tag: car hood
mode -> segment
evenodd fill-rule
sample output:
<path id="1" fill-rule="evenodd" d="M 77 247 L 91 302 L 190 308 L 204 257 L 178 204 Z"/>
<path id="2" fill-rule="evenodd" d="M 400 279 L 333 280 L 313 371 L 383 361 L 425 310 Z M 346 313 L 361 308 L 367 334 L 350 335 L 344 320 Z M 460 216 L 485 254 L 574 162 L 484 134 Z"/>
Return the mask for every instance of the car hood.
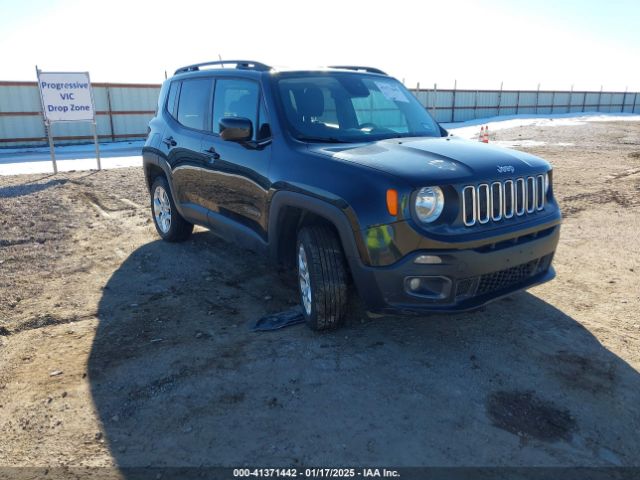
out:
<path id="1" fill-rule="evenodd" d="M 415 187 L 431 184 L 456 183 L 472 179 L 476 181 L 487 181 L 499 178 L 517 177 L 531 173 L 542 173 L 550 168 L 547 162 L 530 154 L 455 137 L 430 138 L 417 137 L 413 138 L 389 139 L 365 144 L 337 145 L 310 145 L 311 150 L 338 160 L 352 162 L 389 173 L 400 177 Z"/>

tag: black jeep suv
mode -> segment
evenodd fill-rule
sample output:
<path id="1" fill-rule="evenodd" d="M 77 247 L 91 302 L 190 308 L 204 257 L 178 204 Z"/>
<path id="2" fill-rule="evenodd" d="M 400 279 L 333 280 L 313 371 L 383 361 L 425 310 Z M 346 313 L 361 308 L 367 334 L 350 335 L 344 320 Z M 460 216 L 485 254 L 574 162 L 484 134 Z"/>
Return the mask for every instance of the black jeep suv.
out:
<path id="1" fill-rule="evenodd" d="M 151 208 L 159 236 L 168 241 L 187 240 L 195 224 L 206 226 L 231 241 L 268 253 L 273 260 L 297 269 L 301 302 L 308 325 L 315 329 L 335 328 L 344 317 L 350 284 L 354 285 L 369 311 L 398 313 L 465 310 L 554 278 L 551 262 L 558 242 L 561 214 L 553 195 L 551 166 L 533 155 L 449 136 L 401 83 L 375 68 L 345 66 L 299 71 L 276 70 L 254 61 L 208 62 L 181 68 L 162 85 L 158 106 L 143 152 L 145 174 L 151 197 Z"/>

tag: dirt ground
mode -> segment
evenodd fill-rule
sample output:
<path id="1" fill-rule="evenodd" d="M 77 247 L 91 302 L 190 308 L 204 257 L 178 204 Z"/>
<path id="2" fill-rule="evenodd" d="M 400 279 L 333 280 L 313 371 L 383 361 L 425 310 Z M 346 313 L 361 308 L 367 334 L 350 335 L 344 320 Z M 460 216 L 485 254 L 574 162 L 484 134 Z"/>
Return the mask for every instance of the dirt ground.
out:
<path id="1" fill-rule="evenodd" d="M 357 308 L 343 329 L 319 335 L 300 325 L 274 332 L 254 333 L 248 328 L 265 313 L 281 311 L 296 303 L 294 287 L 258 256 L 236 248 L 201 228 L 184 245 L 159 242 L 150 218 L 142 171 L 138 168 L 64 174 L 0 177 L 0 466 L 201 466 L 470 465 L 499 466 L 640 465 L 640 128 L 640 122 L 603 122 L 569 127 L 523 127 L 496 132 L 496 139 L 522 145 L 528 140 L 545 141 L 546 145 L 522 148 L 554 163 L 554 187 L 565 217 L 555 263 L 558 279 L 470 313 L 412 318 L 393 317 L 371 318 Z"/>

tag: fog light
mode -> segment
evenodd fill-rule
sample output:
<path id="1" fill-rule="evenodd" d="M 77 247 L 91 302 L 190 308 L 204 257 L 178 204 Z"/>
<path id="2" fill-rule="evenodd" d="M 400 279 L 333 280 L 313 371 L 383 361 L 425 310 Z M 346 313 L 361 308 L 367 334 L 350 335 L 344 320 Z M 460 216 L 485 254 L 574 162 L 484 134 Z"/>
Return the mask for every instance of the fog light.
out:
<path id="1" fill-rule="evenodd" d="M 421 277 L 409 277 L 405 278 L 405 290 L 410 294 L 435 300 L 447 298 L 450 294 L 452 282 L 449 278 L 441 276 L 423 276 Z"/>
<path id="2" fill-rule="evenodd" d="M 414 263 L 419 264 L 441 264 L 442 260 L 440 256 L 434 255 L 419 255 L 414 261 Z"/>

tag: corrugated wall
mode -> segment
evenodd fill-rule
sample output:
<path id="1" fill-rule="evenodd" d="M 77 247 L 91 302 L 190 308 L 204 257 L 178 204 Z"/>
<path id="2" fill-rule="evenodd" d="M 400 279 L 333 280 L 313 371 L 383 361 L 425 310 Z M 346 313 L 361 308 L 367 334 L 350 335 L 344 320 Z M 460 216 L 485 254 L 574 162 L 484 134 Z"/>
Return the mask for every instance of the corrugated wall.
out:
<path id="1" fill-rule="evenodd" d="M 439 122 L 446 123 L 458 122 L 501 115 L 551 114 L 589 112 L 624 113 L 640 113 L 640 94 L 636 92 L 533 91 L 467 90 L 421 90 L 411 90 L 417 98 Z"/>
<path id="2" fill-rule="evenodd" d="M 92 83 L 96 112 L 96 124 L 100 141 L 118 141 L 145 138 L 148 124 L 154 114 L 160 89 L 160 84 L 130 84 Z M 36 82 L 0 82 L 0 147 L 31 146 L 47 145 L 46 133 L 43 122 L 41 102 Z M 93 141 L 91 123 L 56 123 L 51 127 L 56 145 Z"/>
<path id="3" fill-rule="evenodd" d="M 456 122 L 499 115 L 550 114 L 583 112 L 640 113 L 640 95 L 635 92 L 520 91 L 478 90 L 436 90 L 423 89 L 412 91 L 419 100 L 439 122 Z M 100 141 L 115 141 L 145 138 L 148 122 L 153 117 L 160 89 L 159 84 L 128 84 L 94 83 L 93 88 L 97 114 L 97 128 Z M 36 82 L 0 82 L 0 147 L 46 145 L 47 141 L 41 113 L 41 104 Z M 56 145 L 92 141 L 92 131 L 89 123 L 56 123 L 52 130 Z"/>

